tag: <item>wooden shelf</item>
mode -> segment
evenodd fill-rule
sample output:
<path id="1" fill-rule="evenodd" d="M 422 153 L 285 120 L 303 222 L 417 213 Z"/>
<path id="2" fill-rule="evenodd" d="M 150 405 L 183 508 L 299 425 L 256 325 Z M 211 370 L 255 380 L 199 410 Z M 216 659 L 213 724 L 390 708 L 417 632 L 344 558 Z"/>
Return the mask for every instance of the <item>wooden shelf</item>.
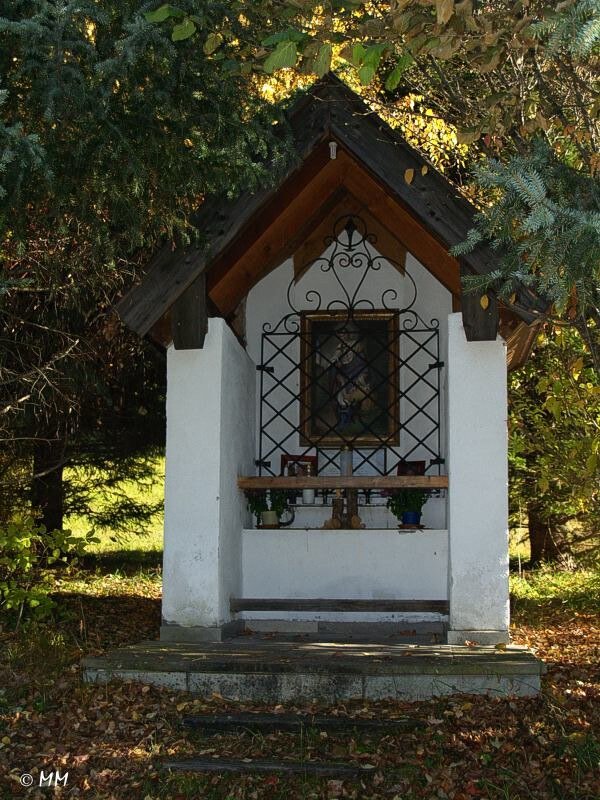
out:
<path id="1" fill-rule="evenodd" d="M 266 476 L 238 477 L 238 487 L 245 490 L 254 489 L 294 489 L 299 490 L 306 489 L 325 490 L 344 489 L 367 490 L 389 490 L 405 488 L 428 489 L 441 489 L 448 488 L 448 476 L 354 476 L 349 477 L 337 476 L 289 477 L 285 476 L 275 477 Z"/>

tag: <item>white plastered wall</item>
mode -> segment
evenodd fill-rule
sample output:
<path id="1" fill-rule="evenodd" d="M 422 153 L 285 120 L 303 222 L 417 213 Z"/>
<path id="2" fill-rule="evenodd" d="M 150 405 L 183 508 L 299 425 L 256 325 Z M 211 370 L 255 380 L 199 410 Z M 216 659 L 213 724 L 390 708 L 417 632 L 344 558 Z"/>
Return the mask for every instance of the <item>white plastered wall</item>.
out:
<path id="1" fill-rule="evenodd" d="M 484 644 L 508 640 L 509 613 L 508 566 L 508 509 L 506 345 L 500 337 L 495 341 L 467 342 L 460 314 L 452 314 L 448 319 L 447 422 L 447 458 L 450 487 L 448 495 L 449 562 L 448 572 L 449 622 L 449 643 L 463 644 L 466 639 Z"/>
<path id="2" fill-rule="evenodd" d="M 243 592 L 246 597 L 445 600 L 447 591 L 447 530 L 400 531 L 396 528 L 386 530 L 244 530 L 243 535 Z M 326 619 L 333 621 L 353 620 L 390 621 L 397 619 L 432 619 L 432 613 L 367 612 L 348 614 L 336 612 L 292 612 L 263 612 L 262 617 L 300 620 Z M 261 618 L 261 613 L 247 612 L 246 617 Z"/>
<path id="3" fill-rule="evenodd" d="M 253 472 L 255 452 L 255 367 L 223 319 L 214 318 L 209 320 L 209 328 L 203 349 L 179 351 L 170 346 L 167 356 L 167 427 L 162 626 L 161 637 L 174 639 L 197 638 L 218 638 L 218 628 L 230 621 L 229 598 L 241 590 L 241 532 L 248 521 L 245 499 L 237 487 L 237 476 Z"/>

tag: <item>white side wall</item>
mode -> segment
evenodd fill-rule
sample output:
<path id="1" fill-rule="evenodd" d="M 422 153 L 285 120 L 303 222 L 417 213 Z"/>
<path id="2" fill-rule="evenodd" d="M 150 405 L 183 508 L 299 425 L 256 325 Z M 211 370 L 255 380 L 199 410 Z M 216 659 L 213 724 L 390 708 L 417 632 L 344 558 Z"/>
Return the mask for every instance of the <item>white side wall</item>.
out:
<path id="1" fill-rule="evenodd" d="M 502 339 L 490 342 L 467 342 L 460 314 L 451 314 L 448 321 L 447 422 L 448 440 L 447 445 L 449 485 L 448 497 L 449 561 L 449 643 L 463 643 L 466 639 L 480 641 L 507 641 L 509 621 L 508 558 L 507 394 L 506 373 L 506 345 Z"/>
<path id="2" fill-rule="evenodd" d="M 167 428 L 163 581 L 163 636 L 170 638 L 184 637 L 185 631 L 168 630 L 170 626 L 213 630 L 230 620 L 229 597 L 238 593 L 241 588 L 241 530 L 248 521 L 244 496 L 237 488 L 237 475 L 252 473 L 255 441 L 255 368 L 223 319 L 211 319 L 203 350 L 178 351 L 169 347 L 167 358 Z"/>

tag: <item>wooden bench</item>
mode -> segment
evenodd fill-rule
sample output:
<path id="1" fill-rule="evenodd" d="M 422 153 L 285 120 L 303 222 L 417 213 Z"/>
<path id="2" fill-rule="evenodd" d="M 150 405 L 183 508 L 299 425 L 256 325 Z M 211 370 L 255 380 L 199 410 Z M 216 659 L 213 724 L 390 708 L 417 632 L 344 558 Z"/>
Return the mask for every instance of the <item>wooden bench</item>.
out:
<path id="1" fill-rule="evenodd" d="M 260 598 L 230 598 L 230 609 L 232 613 L 243 611 L 290 611 L 313 612 L 374 612 L 385 613 L 396 612 L 405 613 L 424 612 L 444 614 L 448 614 L 448 600 L 408 600 L 386 599 L 350 599 L 324 598 L 316 599 Z"/>

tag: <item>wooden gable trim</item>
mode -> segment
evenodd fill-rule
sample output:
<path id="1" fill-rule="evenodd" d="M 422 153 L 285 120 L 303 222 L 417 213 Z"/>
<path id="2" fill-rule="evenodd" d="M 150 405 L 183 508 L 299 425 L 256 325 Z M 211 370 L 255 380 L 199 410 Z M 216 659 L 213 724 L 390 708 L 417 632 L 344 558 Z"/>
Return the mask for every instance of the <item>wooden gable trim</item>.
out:
<path id="1" fill-rule="evenodd" d="M 372 216 L 385 221 L 386 227 L 391 230 L 401 243 L 454 295 L 461 295 L 460 273 L 458 261 L 448 253 L 446 247 L 435 238 L 403 205 L 398 199 L 392 195 L 353 158 L 348 155 L 351 165 L 347 172 L 346 185 L 350 192 L 356 196 L 363 198 Z"/>
<path id="2" fill-rule="evenodd" d="M 304 241 L 319 229 L 324 230 L 323 221 L 342 201 L 344 191 L 355 198 L 361 197 L 361 205 L 378 224 L 379 232 L 398 242 L 409 251 L 454 295 L 459 296 L 461 292 L 459 264 L 432 235 L 352 157 L 343 150 L 339 150 L 336 160 L 329 160 L 308 184 L 286 196 L 278 195 L 277 209 L 271 209 L 264 220 L 248 231 L 248 235 L 240 238 L 207 274 L 209 296 L 224 317 L 230 315 L 257 282 L 299 249 Z"/>
<path id="3" fill-rule="evenodd" d="M 521 320 L 511 334 L 505 337 L 507 346 L 507 362 L 509 370 L 516 369 L 525 364 L 534 346 L 537 337 L 542 327 L 542 323 L 535 323 L 529 326 Z"/>
<path id="4" fill-rule="evenodd" d="M 339 101 L 331 103 L 331 133 L 352 157 L 372 174 L 388 192 L 395 196 L 420 224 L 448 249 L 464 240 L 473 223 L 474 207 L 430 164 L 394 130 L 375 114 L 355 95 L 344 84 L 339 83 L 329 91 L 339 96 Z M 497 257 L 486 245 L 481 245 L 461 258 L 475 274 L 485 274 L 495 268 Z M 405 179 L 406 170 L 413 170 L 413 180 L 408 183 Z M 357 101 L 363 105 L 363 113 L 358 113 Z M 354 104 L 355 111 L 348 110 Z"/>
<path id="5" fill-rule="evenodd" d="M 303 163 L 299 169 L 287 178 L 269 200 L 250 219 L 246 220 L 246 224 L 239 234 L 214 260 L 207 271 L 209 295 L 238 261 L 242 259 L 265 233 L 270 230 L 284 209 L 295 202 L 299 194 L 312 185 L 324 169 L 329 173 L 337 171 L 335 163 L 330 160 L 328 144 L 322 143 Z"/>
<path id="6" fill-rule="evenodd" d="M 224 317 L 230 315 L 257 282 L 294 253 L 303 241 L 315 228 L 324 216 L 340 199 L 340 190 L 343 185 L 346 165 L 343 160 L 328 160 L 328 162 L 309 184 L 296 193 L 287 205 L 280 204 L 279 214 L 271 218 L 271 224 L 256 236 L 257 231 L 253 232 L 252 241 L 247 248 L 235 248 L 230 255 L 232 260 L 222 259 L 217 270 L 212 268 L 207 275 L 209 296 Z"/>
<path id="7" fill-rule="evenodd" d="M 326 240 L 331 234 L 337 220 L 346 215 L 359 215 L 365 223 L 368 233 L 374 237 L 373 246 L 377 251 L 403 274 L 405 270 L 406 254 L 406 248 L 393 233 L 373 216 L 363 202 L 345 191 L 341 200 L 302 243 L 294 255 L 294 272 L 295 280 L 299 281 L 314 261 L 320 257 L 326 248 Z"/>
<path id="8" fill-rule="evenodd" d="M 461 295 L 461 309 L 465 334 L 468 341 L 492 341 L 496 339 L 498 332 L 499 319 L 498 300 L 492 292 L 468 291 L 463 291 Z M 466 277 L 469 273 L 464 265 L 461 265 L 461 277 Z M 486 303 L 482 302 L 485 295 Z"/>

